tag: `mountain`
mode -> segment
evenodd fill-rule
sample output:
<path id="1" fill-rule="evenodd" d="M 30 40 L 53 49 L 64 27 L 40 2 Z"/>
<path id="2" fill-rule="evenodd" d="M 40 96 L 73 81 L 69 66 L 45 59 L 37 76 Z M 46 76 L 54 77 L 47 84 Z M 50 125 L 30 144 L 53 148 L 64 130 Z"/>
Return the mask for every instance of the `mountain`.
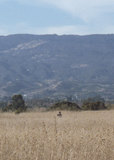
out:
<path id="1" fill-rule="evenodd" d="M 97 95 L 101 95 L 107 99 L 113 99 L 114 95 L 114 35 L 90 35 L 86 36 L 70 35 L 64 35 L 60 36 L 56 35 L 38 35 L 20 34 L 16 34 L 18 35 L 0 36 L 0 97 L 9 96 L 17 93 L 21 93 L 25 96 L 31 97 L 36 96 L 46 97 L 69 96 L 74 96 L 79 99 L 91 96 Z"/>

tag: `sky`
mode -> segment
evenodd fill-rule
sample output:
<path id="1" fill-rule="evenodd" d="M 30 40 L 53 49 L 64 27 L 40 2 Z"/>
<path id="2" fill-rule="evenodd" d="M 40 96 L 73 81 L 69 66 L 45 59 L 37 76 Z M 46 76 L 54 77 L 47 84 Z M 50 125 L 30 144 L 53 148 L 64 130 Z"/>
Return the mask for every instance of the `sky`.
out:
<path id="1" fill-rule="evenodd" d="M 19 34 L 27 33 L 30 34 L 56 34 L 60 35 L 67 34 L 84 35 L 93 34 L 113 34 L 114 32 L 114 0 L 0 0 L 0 35 Z"/>

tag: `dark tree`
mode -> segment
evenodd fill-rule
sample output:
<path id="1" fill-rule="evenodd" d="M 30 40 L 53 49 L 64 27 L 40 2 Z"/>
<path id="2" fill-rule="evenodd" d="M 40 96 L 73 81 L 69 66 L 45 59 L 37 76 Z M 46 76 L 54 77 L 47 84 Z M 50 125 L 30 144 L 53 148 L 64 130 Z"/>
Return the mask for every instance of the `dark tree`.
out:
<path id="1" fill-rule="evenodd" d="M 18 94 L 20 95 L 14 95 L 11 100 L 11 102 L 2 110 L 5 111 L 15 111 L 15 113 L 18 113 L 26 111 L 27 107 L 25 104 L 25 102 L 22 95 Z"/>
<path id="2" fill-rule="evenodd" d="M 26 110 L 25 102 L 22 96 L 23 95 L 18 94 L 20 95 L 14 95 L 12 98 L 12 108 L 15 108 L 13 109 L 21 112 Z"/>

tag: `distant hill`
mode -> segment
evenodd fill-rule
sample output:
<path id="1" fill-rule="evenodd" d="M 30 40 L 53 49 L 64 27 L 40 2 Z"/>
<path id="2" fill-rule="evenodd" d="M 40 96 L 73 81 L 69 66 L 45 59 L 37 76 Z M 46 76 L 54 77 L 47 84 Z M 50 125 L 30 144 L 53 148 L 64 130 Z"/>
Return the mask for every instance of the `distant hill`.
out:
<path id="1" fill-rule="evenodd" d="M 79 99 L 90 96 L 99 94 L 100 95 L 107 99 L 113 99 L 114 95 L 114 35 L 91 35 L 87 36 L 69 35 L 64 35 L 60 36 L 56 35 L 42 35 L 16 34 L 18 35 L 0 36 L 0 97 L 9 96 L 13 94 L 18 93 L 24 94 L 30 97 L 37 96 L 46 97 L 69 96 L 74 96 Z"/>

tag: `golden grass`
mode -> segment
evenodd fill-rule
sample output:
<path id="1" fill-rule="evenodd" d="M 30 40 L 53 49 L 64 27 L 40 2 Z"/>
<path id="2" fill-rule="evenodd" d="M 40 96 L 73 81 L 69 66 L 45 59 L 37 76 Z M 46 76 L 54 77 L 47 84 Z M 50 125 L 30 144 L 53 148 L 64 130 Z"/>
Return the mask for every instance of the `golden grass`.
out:
<path id="1" fill-rule="evenodd" d="M 109 111 L 98 111 L 94 112 L 90 111 L 80 112 L 68 112 L 64 111 L 62 118 L 57 117 L 57 112 L 44 112 L 28 113 L 24 113 L 17 115 L 10 113 L 0 113 L 0 160 L 113 160 L 114 158 L 114 109 Z"/>

